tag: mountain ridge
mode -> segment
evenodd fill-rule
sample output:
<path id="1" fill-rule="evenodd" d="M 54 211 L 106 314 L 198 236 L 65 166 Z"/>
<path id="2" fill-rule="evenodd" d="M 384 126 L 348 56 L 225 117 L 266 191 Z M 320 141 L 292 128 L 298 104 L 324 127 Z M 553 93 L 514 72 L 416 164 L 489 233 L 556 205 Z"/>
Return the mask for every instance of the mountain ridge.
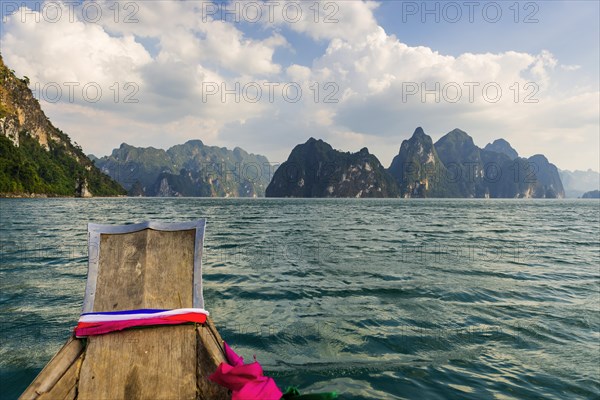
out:
<path id="1" fill-rule="evenodd" d="M 584 193 L 595 190 L 600 190 L 600 173 L 591 169 L 585 171 L 581 170 L 576 170 L 572 171 L 568 170 L 559 170 L 560 176 L 565 188 L 566 197 L 571 198 L 576 198 L 581 197 Z"/>
<path id="2" fill-rule="evenodd" d="M 394 157 L 387 171 L 395 179 L 398 186 L 401 197 L 458 197 L 458 194 L 451 185 L 446 185 L 446 179 L 443 177 L 448 175 L 448 171 L 439 156 L 432 140 L 424 131 L 421 127 L 418 127 L 410 138 L 403 141 L 400 147 L 398 155 Z"/>
<path id="3" fill-rule="evenodd" d="M 388 169 L 379 169 L 380 163 L 366 148 L 356 153 L 340 152 L 321 139 L 309 138 L 307 142 L 294 147 L 287 160 L 275 174 L 267 190 L 267 197 L 405 197 L 473 198 L 564 198 L 564 189 L 556 166 L 550 163 L 546 157 L 540 154 L 527 158 L 518 157 L 518 154 L 506 140 L 500 139 L 493 142 L 492 150 L 478 148 L 469 134 L 457 128 L 449 132 L 434 143 L 422 128 L 418 126 L 411 137 L 402 141 L 399 151 Z M 374 157 L 374 170 L 379 171 L 377 179 L 347 173 L 348 158 L 366 156 Z M 369 179 L 369 192 L 357 190 Z M 323 184 L 326 175 L 333 179 L 327 186 Z M 385 182 L 385 187 L 376 188 L 374 182 Z M 326 165 L 330 167 L 329 174 L 325 169 Z M 347 183 L 349 178 L 355 182 Z M 389 183 L 390 177 L 395 184 Z"/>
<path id="4" fill-rule="evenodd" d="M 275 172 L 266 192 L 266 197 L 346 197 L 369 198 L 395 197 L 398 195 L 396 186 L 376 157 L 370 153 L 366 147 L 355 153 L 338 151 L 322 140 L 311 137 L 305 143 L 295 146 L 288 158 Z"/>
<path id="5" fill-rule="evenodd" d="M 191 139 L 182 144 L 176 144 L 165 150 L 153 147 L 138 147 L 124 143 L 112 151 L 110 155 L 99 158 L 95 156 L 95 164 L 104 172 L 119 182 L 131 196 L 166 197 L 190 196 L 195 197 L 263 197 L 271 175 L 271 166 L 267 158 L 261 155 L 249 153 L 237 146 L 232 150 L 222 147 L 205 145 L 201 139 Z"/>
<path id="6" fill-rule="evenodd" d="M 495 140 L 491 143 L 488 143 L 482 150 L 497 152 L 498 153 L 504 154 L 513 160 L 519 157 L 518 152 L 511 146 L 509 142 L 504 139 L 500 138 Z"/>

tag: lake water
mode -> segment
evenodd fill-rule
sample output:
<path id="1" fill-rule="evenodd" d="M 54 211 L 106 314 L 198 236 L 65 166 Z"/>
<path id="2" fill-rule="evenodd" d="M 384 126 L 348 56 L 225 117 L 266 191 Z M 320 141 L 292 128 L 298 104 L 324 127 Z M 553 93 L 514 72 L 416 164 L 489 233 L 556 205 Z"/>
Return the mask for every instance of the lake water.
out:
<path id="1" fill-rule="evenodd" d="M 599 398 L 600 392 L 600 203 L 596 200 L 473 200 L 161 199 L 0 199 L 1 226 L 0 247 L 0 379 L 2 398 L 15 399 L 59 348 L 64 344 L 80 313 L 87 271 L 86 222 L 123 224 L 145 220 L 182 221 L 208 217 L 204 264 L 205 304 L 225 340 L 248 361 L 254 354 L 280 386 L 297 385 L 304 392 L 337 390 L 343 399 Z"/>

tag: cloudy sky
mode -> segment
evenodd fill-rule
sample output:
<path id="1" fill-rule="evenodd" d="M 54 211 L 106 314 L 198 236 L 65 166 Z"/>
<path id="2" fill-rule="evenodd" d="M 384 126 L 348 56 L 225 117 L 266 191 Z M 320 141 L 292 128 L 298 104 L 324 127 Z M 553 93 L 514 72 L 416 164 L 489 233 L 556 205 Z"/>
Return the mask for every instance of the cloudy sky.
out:
<path id="1" fill-rule="evenodd" d="M 202 139 L 206 144 L 240 148 L 267 156 L 271 162 L 284 162 L 292 147 L 312 136 L 326 140 L 336 148 L 354 152 L 365 146 L 387 166 L 406 138 L 420 125 L 435 140 L 456 127 L 467 131 L 481 147 L 499 137 L 505 138 L 525 157 L 541 152 L 561 169 L 600 169 L 599 1 L 482 2 L 338 1 L 233 1 L 221 2 L 187 1 L 108 1 L 87 2 L 27 1 L 2 1 L 1 52 L 7 65 L 19 76 L 29 76 L 30 85 L 51 120 L 91 154 L 106 155 L 122 143 L 165 148 L 192 139 Z"/>

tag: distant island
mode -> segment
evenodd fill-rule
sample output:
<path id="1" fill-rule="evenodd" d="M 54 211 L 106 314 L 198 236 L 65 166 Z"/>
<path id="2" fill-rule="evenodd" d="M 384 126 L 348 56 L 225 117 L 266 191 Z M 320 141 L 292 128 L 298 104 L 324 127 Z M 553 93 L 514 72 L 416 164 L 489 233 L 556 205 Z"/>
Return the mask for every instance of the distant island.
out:
<path id="1" fill-rule="evenodd" d="M 505 139 L 498 139 L 479 149 L 470 135 L 459 129 L 454 129 L 435 142 L 419 126 L 409 139 L 402 141 L 399 151 L 387 169 L 366 147 L 355 153 L 338 151 L 323 140 L 312 138 L 294 148 L 285 162 L 275 170 L 265 156 L 249 153 L 238 147 L 232 149 L 206 145 L 200 140 L 192 140 L 165 150 L 148 147 L 137 147 L 124 143 L 105 157 L 86 156 L 78 145 L 49 121 L 28 86 L 28 78 L 19 79 L 4 63 L 0 54 L 0 197 L 61 196 L 91 197 L 95 196 L 226 197 L 328 197 L 383 198 L 557 198 L 570 197 L 597 198 L 600 174 L 593 171 L 560 171 L 543 155 L 539 154 L 524 159 Z"/>
<path id="2" fill-rule="evenodd" d="M 600 197 L 600 190 L 593 190 L 595 191 L 590 191 L 583 194 L 582 197 L 582 198 L 587 199 L 599 199 Z"/>
<path id="3" fill-rule="evenodd" d="M 575 198 L 582 197 L 585 192 L 596 190 L 600 190 L 600 174 L 597 172 L 590 169 L 585 171 L 577 170 L 573 171 L 565 170 L 558 170 L 565 189 L 566 198 Z"/>
<path id="4" fill-rule="evenodd" d="M 276 171 L 266 191 L 266 197 L 346 197 L 367 198 L 398 197 L 398 189 L 393 179 L 385 170 L 377 158 L 365 148 L 356 153 L 347 153 L 335 150 L 328 144 L 321 140 L 310 138 L 307 142 L 294 148 L 289 157 Z"/>
<path id="5" fill-rule="evenodd" d="M 417 128 L 410 139 L 403 141 L 399 153 L 392 162 L 389 171 L 397 180 L 402 197 L 452 197 L 477 198 L 564 198 L 564 191 L 557 168 L 542 155 L 536 155 L 527 159 L 518 157 L 518 153 L 504 139 L 498 140 L 482 149 L 476 146 L 472 138 L 465 132 L 459 129 L 455 129 L 445 135 L 434 144 L 431 138 L 421 128 Z"/>
<path id="6" fill-rule="evenodd" d="M 271 167 L 267 158 L 263 156 L 251 154 L 238 147 L 232 150 L 214 146 L 208 146 L 199 140 L 192 140 L 181 145 L 177 145 L 166 150 L 149 147 L 145 148 L 135 147 L 124 143 L 109 156 L 100 158 L 90 155 L 96 166 L 123 186 L 130 196 L 148 196 L 171 197 L 187 196 L 192 197 L 263 197 L 271 176 Z"/>
<path id="7" fill-rule="evenodd" d="M 312 138 L 305 143 L 295 147 L 287 160 L 276 172 L 266 191 L 267 197 L 388 197 L 421 198 L 431 197 L 444 198 L 562 198 L 565 194 L 557 168 L 542 155 L 535 155 L 526 159 L 520 157 L 507 141 L 501 139 L 489 144 L 484 149 L 478 148 L 467 133 L 459 129 L 452 130 L 435 143 L 419 126 L 410 139 L 403 141 L 398 154 L 393 160 L 387 171 L 375 156 L 371 155 L 366 148 L 357 153 L 345 153 L 335 150 L 327 143 Z"/>

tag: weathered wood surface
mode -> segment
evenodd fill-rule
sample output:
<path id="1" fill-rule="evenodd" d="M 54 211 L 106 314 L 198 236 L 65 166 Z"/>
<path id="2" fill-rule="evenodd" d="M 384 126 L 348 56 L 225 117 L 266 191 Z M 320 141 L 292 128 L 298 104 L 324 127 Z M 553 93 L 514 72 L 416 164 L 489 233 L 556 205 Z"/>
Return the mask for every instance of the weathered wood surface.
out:
<path id="1" fill-rule="evenodd" d="M 196 339 L 193 324 L 165 327 L 155 327 L 140 329 L 133 329 L 117 333 L 112 333 L 89 338 L 89 342 L 81 371 L 79 386 L 79 400 L 120 399 L 189 399 L 194 400 L 196 396 Z"/>
<path id="2" fill-rule="evenodd" d="M 98 277 L 93 312 L 112 311 L 145 308 L 162 308 L 166 309 L 192 307 L 193 293 L 193 271 L 195 236 L 195 230 L 168 232 L 147 229 L 137 232 L 118 235 L 101 235 Z"/>
<path id="3" fill-rule="evenodd" d="M 66 344 L 24 393 L 22 399 L 83 399 L 87 400 L 118 399 L 130 400 L 139 399 L 230 399 L 228 391 L 206 379 L 224 359 L 222 340 L 210 318 L 204 326 L 184 325 L 148 327 L 88 337 L 84 353 L 80 340 L 72 340 Z M 147 229 L 133 233 L 101 235 L 99 265 L 93 310 L 97 312 L 147 308 L 173 309 L 193 307 L 193 273 L 195 230 L 169 232 Z"/>
<path id="4" fill-rule="evenodd" d="M 225 358 L 221 338 L 210 317 L 206 324 L 195 327 L 191 325 L 168 326 L 130 330 L 99 336 L 95 339 L 113 340 L 116 347 L 109 349 L 111 356 L 95 355 L 99 349 L 106 346 L 88 346 L 82 354 L 82 340 L 70 339 L 38 376 L 19 399 L 54 400 L 71 400 L 88 398 L 95 399 L 111 398 L 151 399 L 158 398 L 156 387 L 162 385 L 165 381 L 176 380 L 183 382 L 192 380 L 195 385 L 194 393 L 183 393 L 177 385 L 168 394 L 167 399 L 187 398 L 224 400 L 230 398 L 229 392 L 224 388 L 206 379 Z M 195 365 L 182 365 L 167 376 L 156 376 L 142 388 L 138 370 L 159 370 L 154 366 L 147 363 L 151 360 L 156 360 L 155 356 L 148 356 L 148 347 L 140 347 L 151 345 L 152 338 L 162 340 L 161 329 L 174 334 L 174 330 L 185 331 L 185 327 L 195 331 L 195 346 L 190 352 L 196 352 Z M 129 378 L 128 383 L 117 397 L 102 397 L 106 387 L 115 387 L 123 379 L 114 379 L 126 373 Z M 155 343 L 149 348 L 153 355 L 157 351 L 171 357 L 179 352 L 165 346 L 163 342 Z M 83 359 L 87 357 L 85 375 L 97 371 L 106 375 L 93 375 L 93 379 L 80 381 Z M 116 356 L 120 361 L 111 366 L 97 366 Z M 118 355 L 124 348 L 133 359 L 127 360 Z M 184 340 L 181 346 L 191 347 L 189 340 Z M 145 335 L 154 330 L 150 337 Z M 184 334 L 183 339 L 190 337 Z M 171 364 L 177 364 L 172 359 Z M 185 389 L 190 385 L 183 385 Z"/>
<path id="5" fill-rule="evenodd" d="M 64 375 L 61 378 L 48 392 L 44 393 L 38 397 L 38 400 L 75 400 L 77 392 L 77 385 L 84 354 L 81 354 L 71 365 Z"/>
<path id="6" fill-rule="evenodd" d="M 79 400 L 113 399 L 196 399 L 196 359 L 197 347 L 194 326 L 172 326 L 129 330 L 122 332 L 89 337 L 86 357 L 83 363 L 79 383 Z M 148 308 L 172 309 L 192 306 L 193 266 L 195 231 L 162 232 L 147 229 L 139 232 L 117 235 L 101 235 L 99 265 L 94 307 L 95 312 Z"/>
<path id="7" fill-rule="evenodd" d="M 226 389 L 206 379 L 206 377 L 213 373 L 221 362 L 225 361 L 224 351 L 222 345 L 223 342 L 211 319 L 208 319 L 206 324 L 197 327 L 198 348 L 197 367 L 197 374 L 198 378 L 197 383 L 199 399 L 230 399 L 230 394 Z"/>
<path id="8" fill-rule="evenodd" d="M 84 348 L 82 341 L 71 337 L 58 353 L 54 356 L 20 397 L 19 400 L 29 400 L 45 398 L 58 398 L 62 399 L 66 398 L 66 394 L 60 398 L 58 391 L 62 392 L 62 388 L 66 386 L 70 386 L 73 376 L 77 376 L 78 368 L 73 369 L 79 365 L 77 361 L 81 359 Z M 75 386 L 74 381 L 73 384 L 69 389 Z"/>

